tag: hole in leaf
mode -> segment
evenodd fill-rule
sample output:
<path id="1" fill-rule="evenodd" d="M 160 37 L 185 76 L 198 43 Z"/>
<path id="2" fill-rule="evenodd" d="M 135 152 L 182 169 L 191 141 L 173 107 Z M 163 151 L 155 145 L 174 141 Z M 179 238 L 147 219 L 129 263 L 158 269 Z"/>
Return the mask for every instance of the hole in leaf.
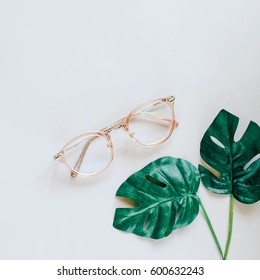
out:
<path id="1" fill-rule="evenodd" d="M 158 186 L 164 188 L 167 186 L 166 184 L 156 179 L 149 175 L 146 175 L 146 179 L 153 184 Z"/>
<path id="2" fill-rule="evenodd" d="M 210 136 L 211 140 L 220 147 L 222 148 L 226 148 L 225 147 L 219 140 L 212 136 Z"/>
<path id="3" fill-rule="evenodd" d="M 250 165 L 251 165 L 260 158 L 260 154 L 258 154 L 252 158 L 244 167 L 244 170 L 248 169 Z"/>
<path id="4" fill-rule="evenodd" d="M 151 214 L 149 214 L 146 219 L 144 224 L 143 228 L 145 231 L 148 227 L 150 223 L 151 219 Z"/>
<path id="5" fill-rule="evenodd" d="M 135 208 L 139 206 L 140 205 L 136 202 L 130 199 L 123 197 L 118 197 L 119 200 L 125 205 L 123 205 L 126 209 L 128 205 L 129 208 Z"/>

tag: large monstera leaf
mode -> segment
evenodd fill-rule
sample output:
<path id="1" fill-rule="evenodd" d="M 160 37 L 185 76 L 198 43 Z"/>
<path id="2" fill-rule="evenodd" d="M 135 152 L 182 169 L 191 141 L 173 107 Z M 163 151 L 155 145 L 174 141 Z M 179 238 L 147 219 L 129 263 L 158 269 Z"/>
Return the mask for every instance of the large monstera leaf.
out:
<path id="1" fill-rule="evenodd" d="M 195 219 L 199 211 L 199 199 L 196 193 L 199 187 L 200 177 L 198 170 L 190 163 L 182 159 L 178 159 L 170 157 L 163 157 L 149 164 L 139 171 L 130 176 L 118 189 L 116 196 L 127 198 L 135 202 L 138 206 L 130 208 L 117 208 L 115 214 L 113 226 L 120 230 L 133 233 L 142 236 L 157 239 L 162 238 L 167 236 L 175 229 L 187 226 Z"/>
<path id="2" fill-rule="evenodd" d="M 201 165 L 198 167 L 201 174 L 201 178 L 206 188 L 213 192 L 220 194 L 233 194 L 236 199 L 243 203 L 250 204 L 260 200 L 260 161 L 259 157 L 260 149 L 260 129 L 258 125 L 251 121 L 244 134 L 238 142 L 234 142 L 234 136 L 238 126 L 239 118 L 224 110 L 221 110 L 204 135 L 201 142 L 200 152 L 203 160 L 211 167 L 220 173 L 220 177 L 215 175 L 206 168 Z"/>

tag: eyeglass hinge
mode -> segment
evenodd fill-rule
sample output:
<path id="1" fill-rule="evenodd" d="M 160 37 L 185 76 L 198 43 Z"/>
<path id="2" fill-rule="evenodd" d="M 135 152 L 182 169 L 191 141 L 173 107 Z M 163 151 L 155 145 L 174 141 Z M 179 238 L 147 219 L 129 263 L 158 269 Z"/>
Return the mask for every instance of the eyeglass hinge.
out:
<path id="1" fill-rule="evenodd" d="M 62 151 L 57 153 L 53 156 L 54 160 L 58 160 L 59 159 L 63 156 L 63 152 Z"/>
<path id="2" fill-rule="evenodd" d="M 163 99 L 163 102 L 172 102 L 176 99 L 175 98 L 174 96 L 170 96 L 168 97 Z"/>

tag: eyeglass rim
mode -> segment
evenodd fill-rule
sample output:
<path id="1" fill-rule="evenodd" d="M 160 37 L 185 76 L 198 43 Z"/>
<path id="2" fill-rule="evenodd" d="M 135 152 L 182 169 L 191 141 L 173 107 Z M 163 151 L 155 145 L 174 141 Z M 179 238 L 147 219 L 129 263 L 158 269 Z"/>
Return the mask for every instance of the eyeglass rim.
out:
<path id="1" fill-rule="evenodd" d="M 132 110 L 127 116 L 124 122 L 125 127 L 126 129 L 125 130 L 130 137 L 134 141 L 139 144 L 143 146 L 149 147 L 158 145 L 164 143 L 172 134 L 177 125 L 177 123 L 175 119 L 174 108 L 174 102 L 175 98 L 173 96 L 169 96 L 171 97 L 155 99 L 150 101 L 145 102 L 141 104 Z M 136 138 L 133 135 L 129 127 L 130 120 L 131 120 L 134 113 L 134 112 L 143 107 L 148 106 L 154 104 L 158 103 L 157 102 L 163 103 L 167 103 L 170 108 L 172 116 L 171 126 L 169 131 L 167 135 L 163 138 L 157 141 L 150 143 L 144 143 L 140 141 Z"/>
<path id="2" fill-rule="evenodd" d="M 101 131 L 91 131 L 93 132 L 89 132 L 81 134 L 73 138 L 63 146 L 59 153 L 54 156 L 61 156 L 57 159 L 71 170 L 71 177 L 75 177 L 78 175 L 82 177 L 87 177 L 97 175 L 105 171 L 110 165 L 113 160 L 114 156 L 114 153 L 113 144 L 110 136 L 109 133 Z M 109 148 L 110 156 L 107 165 L 103 168 L 97 172 L 89 173 L 83 173 L 70 166 L 66 160 L 65 152 L 67 147 L 76 140 L 85 136 L 89 136 L 100 137 L 104 138 L 107 142 L 108 150 Z"/>

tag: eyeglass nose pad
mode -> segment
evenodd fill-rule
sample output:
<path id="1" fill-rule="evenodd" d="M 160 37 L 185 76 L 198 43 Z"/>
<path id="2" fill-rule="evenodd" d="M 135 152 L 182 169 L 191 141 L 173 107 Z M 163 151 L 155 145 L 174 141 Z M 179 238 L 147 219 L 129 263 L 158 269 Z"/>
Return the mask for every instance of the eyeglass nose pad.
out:
<path id="1" fill-rule="evenodd" d="M 128 126 L 125 124 L 123 124 L 122 127 L 123 128 L 125 132 L 127 132 L 130 137 L 133 138 L 135 134 L 134 132 L 129 130 Z"/>
<path id="2" fill-rule="evenodd" d="M 175 121 L 174 128 L 177 128 L 179 126 L 179 122 L 177 121 Z"/>
<path id="3" fill-rule="evenodd" d="M 113 145 L 111 141 L 110 140 L 107 144 L 108 149 L 109 148 L 113 148 Z"/>
<path id="4" fill-rule="evenodd" d="M 124 131 L 128 132 L 129 131 L 128 127 L 125 123 L 121 125 L 123 126 L 120 127 L 122 127 Z"/>
<path id="5" fill-rule="evenodd" d="M 105 145 L 109 148 L 113 148 L 113 145 L 110 134 L 106 132 L 105 135 L 105 137 L 107 141 L 107 145 Z"/>

